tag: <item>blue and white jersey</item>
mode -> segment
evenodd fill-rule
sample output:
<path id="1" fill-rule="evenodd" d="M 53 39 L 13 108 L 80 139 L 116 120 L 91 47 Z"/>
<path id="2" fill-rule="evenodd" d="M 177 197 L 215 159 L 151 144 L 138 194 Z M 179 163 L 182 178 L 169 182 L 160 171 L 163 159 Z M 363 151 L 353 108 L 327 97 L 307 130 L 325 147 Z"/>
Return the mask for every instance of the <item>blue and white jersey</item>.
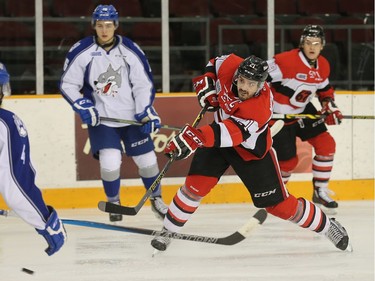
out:
<path id="1" fill-rule="evenodd" d="M 155 91 L 151 69 L 146 57 L 144 53 L 136 43 L 126 37 L 116 35 L 116 44 L 111 50 L 107 51 L 97 44 L 94 36 L 86 37 L 73 45 L 67 55 L 64 66 L 64 72 L 61 78 L 60 85 L 60 89 L 63 96 L 71 105 L 79 98 L 85 97 L 92 100 L 99 113 L 99 116 L 117 118 L 131 120 L 135 120 L 134 115 L 145 112 L 147 107 L 152 106 L 155 96 Z M 113 127 L 125 126 L 124 124 L 103 122 L 106 125 Z"/>
<path id="2" fill-rule="evenodd" d="M 35 171 L 31 163 L 30 156 L 30 148 L 27 130 L 22 121 L 13 113 L 7 110 L 0 108 L 0 191 L 9 208 L 13 210 L 26 222 L 38 229 L 44 229 L 46 224 L 46 220 L 49 216 L 49 211 L 43 200 L 41 192 L 35 184 Z"/>

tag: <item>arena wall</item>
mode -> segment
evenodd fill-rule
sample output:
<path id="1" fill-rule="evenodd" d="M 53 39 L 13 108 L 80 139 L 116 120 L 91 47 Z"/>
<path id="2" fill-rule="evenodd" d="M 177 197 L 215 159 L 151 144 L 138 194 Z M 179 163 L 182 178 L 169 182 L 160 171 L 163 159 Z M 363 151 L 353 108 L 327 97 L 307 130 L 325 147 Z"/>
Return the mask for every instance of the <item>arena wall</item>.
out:
<path id="1" fill-rule="evenodd" d="M 97 201 L 106 199 L 100 181 L 97 176 L 90 180 L 80 180 L 77 158 L 80 150 L 76 139 L 77 131 L 81 125 L 77 117 L 66 101 L 59 95 L 32 96 L 14 96 L 8 97 L 4 100 L 3 107 L 16 113 L 25 123 L 29 133 L 32 160 L 37 172 L 37 184 L 42 189 L 46 201 L 58 208 L 71 208 L 96 207 Z M 338 200 L 374 200 L 374 120 L 353 120 L 345 119 L 340 126 L 330 126 L 329 130 L 337 142 L 335 162 L 330 188 L 335 192 L 334 198 Z M 181 125 L 175 122 L 180 118 L 180 124 L 191 122 L 199 109 L 193 94 L 189 93 L 180 94 L 158 94 L 156 100 L 156 107 L 162 117 L 162 123 L 170 125 Z M 235 175 L 229 173 L 221 179 L 219 185 L 205 198 L 204 203 L 222 203 L 249 202 L 250 200 L 246 190 Z M 336 101 L 344 115 L 374 115 L 374 92 L 360 92 L 338 91 Z M 142 196 L 144 192 L 141 181 L 134 176 L 122 180 L 121 199 L 124 204 L 136 204 Z M 312 193 L 311 173 L 307 172 L 293 174 L 288 187 L 289 191 L 295 195 L 310 198 Z M 189 166 L 175 168 L 183 173 L 178 176 L 166 175 L 162 182 L 163 186 L 163 196 L 168 203 L 178 187 L 182 184 L 184 179 L 183 174 Z M 135 168 L 128 164 L 131 159 L 123 159 L 123 169 L 127 171 Z M 166 139 L 161 144 L 157 143 L 157 154 L 162 157 L 162 152 Z M 167 104 L 160 112 L 158 105 L 163 102 Z M 5 204 L 0 197 L 0 208 L 4 208 Z M 181 112 L 189 112 L 190 116 L 186 114 L 177 114 Z M 158 140 L 163 139 L 163 132 Z M 92 173 L 97 173 L 97 166 Z M 98 165 L 92 161 L 93 167 Z M 159 163 L 161 168 L 165 164 Z M 181 100 L 181 97 L 190 101 Z M 166 138 L 171 138 L 171 133 Z M 169 115 L 172 111 L 177 112 Z"/>

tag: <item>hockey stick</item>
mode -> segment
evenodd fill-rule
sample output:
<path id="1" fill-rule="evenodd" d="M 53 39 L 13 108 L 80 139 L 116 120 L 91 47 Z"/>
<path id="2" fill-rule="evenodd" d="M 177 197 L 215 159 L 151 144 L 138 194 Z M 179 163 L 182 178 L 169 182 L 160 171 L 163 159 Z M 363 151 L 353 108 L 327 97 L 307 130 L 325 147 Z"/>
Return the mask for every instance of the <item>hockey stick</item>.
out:
<path id="1" fill-rule="evenodd" d="M 323 114 L 273 114 L 272 119 L 311 119 L 315 120 L 316 119 L 323 119 L 327 116 Z M 367 115 L 343 115 L 343 119 L 375 119 L 375 116 Z"/>
<path id="2" fill-rule="evenodd" d="M 284 121 L 280 119 L 281 120 L 277 120 L 270 128 L 272 138 L 273 137 L 282 129 L 284 125 Z"/>
<path id="3" fill-rule="evenodd" d="M 172 155 L 158 176 L 150 187 L 136 206 L 132 207 L 125 206 L 114 204 L 109 202 L 101 201 L 98 203 L 98 207 L 101 211 L 109 213 L 113 213 L 133 216 L 137 214 L 146 201 L 151 195 L 155 188 L 157 187 L 175 159 L 175 156 Z M 196 127 L 202 119 L 204 114 L 207 110 L 207 106 L 202 108 L 192 125 L 192 127 Z"/>
<path id="4" fill-rule="evenodd" d="M 127 124 L 141 126 L 145 124 L 137 121 L 121 119 L 108 117 L 100 117 L 101 122 L 102 121 L 106 121 L 118 123 L 123 123 Z M 178 130 L 178 131 L 182 129 L 183 128 L 177 127 L 176 127 L 165 125 L 161 125 L 161 129 Z"/>
<path id="5" fill-rule="evenodd" d="M 130 227 L 115 225 L 108 224 L 97 222 L 82 220 L 65 219 L 61 219 L 64 224 L 80 226 L 92 228 L 111 230 L 130 233 L 147 235 L 152 236 L 160 235 L 179 240 L 208 243 L 212 244 L 227 245 L 234 245 L 238 243 L 247 238 L 256 227 L 260 225 L 265 221 L 267 217 L 267 213 L 264 209 L 260 209 L 239 229 L 233 233 L 225 237 L 220 238 L 205 236 L 189 234 L 177 233 L 172 233 L 142 228 Z M 7 216 L 17 216 L 13 211 L 0 210 L 0 215 Z"/>

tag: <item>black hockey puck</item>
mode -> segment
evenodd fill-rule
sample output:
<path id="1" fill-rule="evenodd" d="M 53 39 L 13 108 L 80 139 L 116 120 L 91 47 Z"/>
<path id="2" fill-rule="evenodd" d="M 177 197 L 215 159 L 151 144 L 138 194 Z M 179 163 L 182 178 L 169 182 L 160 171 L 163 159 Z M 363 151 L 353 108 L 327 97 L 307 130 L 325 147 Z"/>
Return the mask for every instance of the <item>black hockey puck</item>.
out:
<path id="1" fill-rule="evenodd" d="M 26 273 L 31 275 L 34 274 L 34 271 L 26 268 L 22 268 L 22 272 Z"/>

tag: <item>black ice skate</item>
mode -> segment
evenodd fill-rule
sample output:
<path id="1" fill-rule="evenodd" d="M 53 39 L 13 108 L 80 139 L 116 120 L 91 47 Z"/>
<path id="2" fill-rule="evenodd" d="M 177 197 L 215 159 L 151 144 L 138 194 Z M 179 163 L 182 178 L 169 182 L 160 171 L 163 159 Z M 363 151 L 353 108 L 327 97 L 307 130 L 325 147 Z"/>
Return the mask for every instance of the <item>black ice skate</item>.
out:
<path id="1" fill-rule="evenodd" d="M 161 251 L 165 251 L 171 242 L 171 238 L 170 237 L 174 234 L 165 228 L 163 226 L 162 232 L 164 233 L 161 233 L 153 238 L 151 242 L 151 244 L 156 250 Z"/>
<path id="2" fill-rule="evenodd" d="M 333 194 L 333 192 L 327 188 L 323 187 L 316 187 L 318 188 L 314 188 L 314 191 L 312 201 L 315 203 L 320 204 L 325 207 L 323 211 L 327 211 L 328 214 L 336 214 L 336 208 L 338 208 L 338 203 L 331 198 L 330 198 L 329 194 Z"/>
<path id="3" fill-rule="evenodd" d="M 349 238 L 346 230 L 339 222 L 334 219 L 336 218 L 330 218 L 330 226 L 328 230 L 325 235 L 337 248 L 343 251 L 347 250 L 351 252 L 352 248 L 349 242 Z"/>

